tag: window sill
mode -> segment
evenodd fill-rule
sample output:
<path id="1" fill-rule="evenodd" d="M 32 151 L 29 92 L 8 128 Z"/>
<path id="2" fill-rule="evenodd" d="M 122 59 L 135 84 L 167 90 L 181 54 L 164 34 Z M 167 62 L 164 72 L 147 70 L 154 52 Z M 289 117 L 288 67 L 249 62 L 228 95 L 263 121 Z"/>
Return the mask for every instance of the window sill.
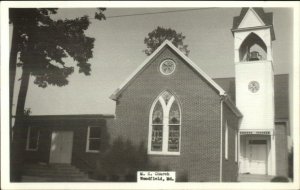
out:
<path id="1" fill-rule="evenodd" d="M 86 153 L 99 153 L 100 151 L 87 150 Z"/>
<path id="2" fill-rule="evenodd" d="M 180 154 L 180 152 L 155 152 L 151 151 L 147 153 L 149 154 L 147 155 L 157 155 L 160 156 L 158 155 L 165 156 L 179 156 Z"/>
<path id="3" fill-rule="evenodd" d="M 37 149 L 26 149 L 26 151 L 32 151 L 30 152 L 34 151 L 35 152 L 39 150 Z"/>

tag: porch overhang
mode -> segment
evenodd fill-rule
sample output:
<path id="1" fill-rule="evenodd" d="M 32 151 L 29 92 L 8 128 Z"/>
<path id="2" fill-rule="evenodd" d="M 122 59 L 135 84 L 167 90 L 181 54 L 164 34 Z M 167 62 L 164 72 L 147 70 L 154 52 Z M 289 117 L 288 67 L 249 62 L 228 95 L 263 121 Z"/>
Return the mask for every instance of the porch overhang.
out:
<path id="1" fill-rule="evenodd" d="M 274 129 L 240 129 L 239 134 L 242 135 L 271 135 L 271 137 L 274 133 Z"/>

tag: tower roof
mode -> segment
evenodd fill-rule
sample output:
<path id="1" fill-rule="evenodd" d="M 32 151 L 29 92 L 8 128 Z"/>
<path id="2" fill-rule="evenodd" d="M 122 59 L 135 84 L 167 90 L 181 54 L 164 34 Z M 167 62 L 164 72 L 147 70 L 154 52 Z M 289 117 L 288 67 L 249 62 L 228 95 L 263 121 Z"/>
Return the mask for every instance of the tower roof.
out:
<path id="1" fill-rule="evenodd" d="M 264 23 L 264 27 L 270 27 L 272 40 L 275 40 L 275 35 L 273 27 L 273 12 L 265 13 L 263 8 L 253 8 L 247 7 L 249 8 L 242 8 L 240 15 L 233 18 L 233 23 L 232 32 L 239 30 L 239 27 L 241 23 L 244 19 L 249 9 L 251 9 L 256 13 L 259 18 Z"/>

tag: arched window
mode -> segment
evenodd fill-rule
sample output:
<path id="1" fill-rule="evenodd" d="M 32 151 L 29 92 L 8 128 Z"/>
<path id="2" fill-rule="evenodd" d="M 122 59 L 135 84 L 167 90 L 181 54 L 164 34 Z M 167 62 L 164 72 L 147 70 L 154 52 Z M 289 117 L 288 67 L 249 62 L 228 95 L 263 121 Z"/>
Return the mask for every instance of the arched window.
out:
<path id="1" fill-rule="evenodd" d="M 148 143 L 148 153 L 153 154 L 171 154 L 178 155 L 180 151 L 180 142 L 181 120 L 181 113 L 179 104 L 175 97 L 169 92 L 165 91 L 155 100 L 152 106 L 150 114 L 149 138 Z"/>
<path id="2" fill-rule="evenodd" d="M 249 61 L 266 60 L 267 56 L 267 48 L 265 44 L 261 38 L 257 35 L 254 33 L 250 33 L 247 37 L 243 42 L 240 47 L 239 51 L 240 57 L 240 61 Z"/>

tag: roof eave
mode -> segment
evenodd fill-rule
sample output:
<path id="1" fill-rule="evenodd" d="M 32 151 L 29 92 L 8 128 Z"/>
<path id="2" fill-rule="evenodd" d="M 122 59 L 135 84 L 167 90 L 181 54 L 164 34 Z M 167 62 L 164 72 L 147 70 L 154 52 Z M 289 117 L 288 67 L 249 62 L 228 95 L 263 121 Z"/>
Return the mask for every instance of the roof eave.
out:
<path id="1" fill-rule="evenodd" d="M 237 117 L 242 118 L 243 116 L 243 115 L 235 105 L 231 99 L 227 96 L 226 97 L 224 100 L 224 101 Z"/>
<path id="2" fill-rule="evenodd" d="M 66 115 L 38 115 L 20 116 L 11 116 L 14 118 L 25 118 L 33 120 L 46 119 L 60 120 L 63 119 L 67 120 L 70 119 L 98 119 L 109 118 L 113 118 L 116 116 L 113 114 L 68 114 Z"/>
<path id="3" fill-rule="evenodd" d="M 167 44 L 178 54 L 194 69 L 208 82 L 218 91 L 219 95 L 224 95 L 225 93 L 225 91 L 210 77 L 202 70 L 190 59 L 182 52 L 177 48 L 170 42 Z"/>
<path id="4" fill-rule="evenodd" d="M 232 28 L 231 31 L 233 32 L 240 31 L 251 30 L 260 29 L 269 28 L 273 28 L 273 25 L 267 25 L 263 26 L 258 26 L 243 28 Z"/>
<path id="5" fill-rule="evenodd" d="M 231 31 L 234 36 L 234 32 L 243 31 L 250 30 L 254 30 L 261 29 L 270 28 L 271 32 L 271 38 L 273 42 L 276 38 L 275 39 L 275 34 L 274 30 L 273 25 L 267 25 L 263 26 L 259 26 L 244 28 L 232 28 Z"/>
<path id="6" fill-rule="evenodd" d="M 169 41 L 167 40 L 165 40 L 151 55 L 147 57 L 141 65 L 132 73 L 129 76 L 115 91 L 109 98 L 113 100 L 117 100 L 117 99 L 121 92 L 123 92 L 124 89 L 130 81 L 134 79 L 135 77 L 139 72 L 146 64 L 150 62 L 150 61 Z"/>
<path id="7" fill-rule="evenodd" d="M 116 101 L 119 94 L 119 90 L 120 92 L 119 88 L 117 88 L 114 93 L 109 96 L 109 98 Z"/>

